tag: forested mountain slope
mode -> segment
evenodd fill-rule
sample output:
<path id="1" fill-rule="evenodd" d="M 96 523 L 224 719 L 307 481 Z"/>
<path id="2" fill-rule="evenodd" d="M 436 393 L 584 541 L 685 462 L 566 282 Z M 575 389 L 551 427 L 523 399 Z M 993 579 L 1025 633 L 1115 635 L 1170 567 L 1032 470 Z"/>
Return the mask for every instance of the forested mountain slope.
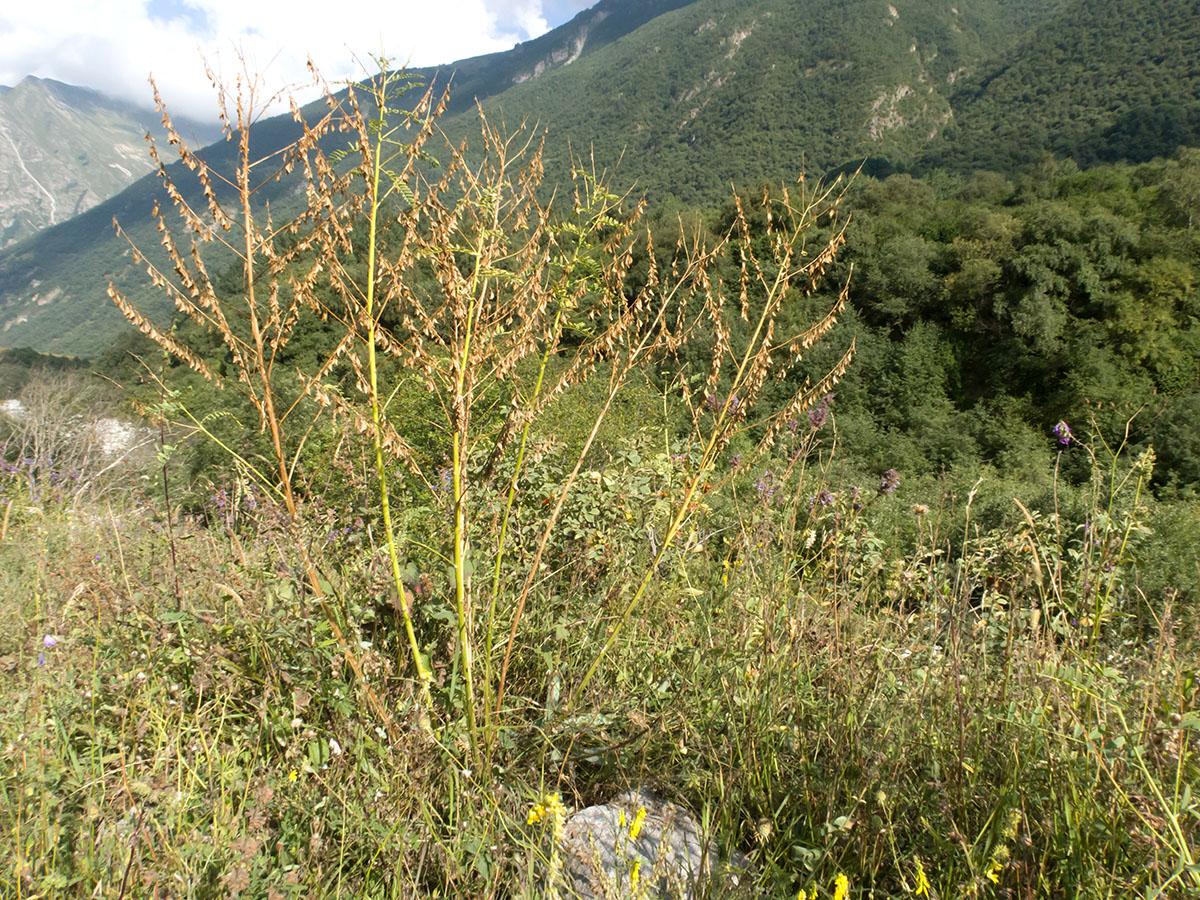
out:
<path id="1" fill-rule="evenodd" d="M 1128 0 L 932 0 L 691 0 L 605 0 L 562 27 L 504 53 L 480 57 L 418 74 L 454 91 L 442 126 L 455 141 L 473 133 L 477 100 L 489 116 L 514 128 L 524 120 L 546 130 L 548 183 L 564 179 L 573 156 L 616 171 L 615 183 L 646 195 L 659 211 L 720 203 L 732 188 L 856 166 L 869 157 L 867 171 L 993 168 L 1009 174 L 1047 150 L 1083 161 L 1168 154 L 1193 135 L 1200 22 L 1200 0 L 1138 4 Z M 149 177 L 83 215 L 0 253 L 0 344 L 93 356 L 125 325 L 104 294 L 110 277 L 147 309 L 167 312 L 111 229 L 116 216 L 144 247 L 155 244 L 148 216 L 160 187 Z M 297 134 L 289 117 L 274 117 L 255 126 L 254 139 L 264 156 Z M 233 147 L 219 142 L 203 152 L 213 169 L 228 167 Z M 283 183 L 265 188 L 261 199 L 279 203 L 290 188 Z"/>
<path id="2" fill-rule="evenodd" d="M 1082 165 L 1122 159 L 1137 162 L 1172 154 L 1179 145 L 1200 145 L 1200 0 L 1075 0 L 1039 28 L 983 77 L 968 79 L 951 99 L 955 111 L 954 126 L 943 130 L 923 156 L 924 167 L 983 168 L 1007 172 L 1048 152 L 1073 158 Z"/>
<path id="3" fill-rule="evenodd" d="M 898 161 L 911 161 L 954 118 L 949 98 L 958 79 L 981 71 L 994 52 L 1016 41 L 1014 22 L 1028 14 L 1029 5 L 991 0 L 915 2 L 846 2 L 842 0 L 703 0 L 662 16 L 557 75 L 493 98 L 484 108 L 502 109 L 510 122 L 527 117 L 547 127 L 550 172 L 565 173 L 569 153 L 591 155 L 604 167 L 620 162 L 619 181 L 634 182 L 655 201 L 671 197 L 688 204 L 710 204 L 727 195 L 730 185 L 795 176 L 803 168 L 820 173 L 855 158 L 882 156 Z"/>

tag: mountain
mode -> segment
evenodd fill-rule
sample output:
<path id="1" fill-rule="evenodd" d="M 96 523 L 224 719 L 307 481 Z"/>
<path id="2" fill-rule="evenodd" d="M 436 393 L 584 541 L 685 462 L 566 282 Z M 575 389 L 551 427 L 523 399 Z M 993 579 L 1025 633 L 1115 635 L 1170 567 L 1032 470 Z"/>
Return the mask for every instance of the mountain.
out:
<path id="1" fill-rule="evenodd" d="M 925 150 L 924 165 L 969 169 L 1008 171 L 1034 161 L 1045 152 L 1074 159 L 1081 165 L 1120 160 L 1139 162 L 1173 154 L 1180 145 L 1200 146 L 1200 0 L 1078 0 L 1063 7 L 1010 53 L 1003 54 L 983 77 L 964 80 L 951 99 L 956 121 Z"/>
<path id="2" fill-rule="evenodd" d="M 954 118 L 950 97 L 958 80 L 984 71 L 997 52 L 1015 45 L 1021 34 L 1018 25 L 1053 4 L 1008 0 L 703 0 L 663 14 L 621 40 L 577 61 L 572 67 L 492 98 L 483 107 L 516 122 L 525 117 L 547 127 L 547 172 L 560 178 L 567 170 L 569 153 L 591 155 L 604 167 L 620 163 L 618 180 L 646 192 L 652 200 L 676 199 L 686 204 L 708 204 L 727 196 L 731 185 L 795 177 L 803 168 L 818 174 L 854 159 L 883 156 L 895 164 L 910 163 Z"/>
<path id="3" fill-rule="evenodd" d="M 454 140 L 473 133 L 477 101 L 493 121 L 529 122 L 547 131 L 546 177 L 551 184 L 568 176 L 571 154 L 592 158 L 600 168 L 617 168 L 615 184 L 633 187 L 663 208 L 719 203 L 733 186 L 833 171 L 868 160 L 868 171 L 926 170 L 943 165 L 994 168 L 1006 173 L 1045 150 L 1086 159 L 1147 152 L 1129 130 L 1158 134 L 1154 150 L 1187 135 L 1188 107 L 1200 94 L 1195 38 L 1200 35 L 1200 0 L 623 0 L 603 0 L 558 29 L 512 49 L 417 73 L 439 85 L 453 84 L 452 101 L 441 126 Z M 169 313 L 110 229 L 115 215 L 145 248 L 156 244 L 148 216 L 160 187 L 150 177 L 82 215 L 0 252 L 0 344 L 87 355 L 103 351 L 124 323 L 104 294 L 110 277 L 146 310 Z M 264 156 L 296 134 L 289 116 L 256 124 L 252 139 Z M 234 148 L 222 142 L 203 151 L 210 168 L 227 166 Z M 264 198 L 284 203 L 289 187 L 276 184 Z"/>
<path id="4" fill-rule="evenodd" d="M 155 175 L 142 178 L 107 201 L 0 252 L 0 346 L 30 346 L 53 352 L 90 356 L 105 350 L 126 325 L 105 294 L 109 278 L 118 283 L 139 306 L 166 315 L 170 310 L 155 291 L 147 289 L 143 270 L 134 265 L 127 245 L 114 234 L 111 221 L 118 219 L 144 248 L 154 249 L 157 242 L 148 218 L 158 200 L 169 206 Z M 656 17 L 694 0 L 604 0 L 552 32 L 503 52 L 462 60 L 443 68 L 414 70 L 414 74 L 439 88 L 452 84 L 453 92 L 443 124 L 452 129 L 452 120 L 473 118 L 476 101 L 554 76 Z M 267 118 L 254 126 L 252 140 L 264 157 L 298 136 L 290 114 Z M 221 140 L 205 148 L 201 155 L 213 171 L 230 171 L 237 148 Z M 259 198 L 270 202 L 286 201 L 290 185 L 268 185 Z M 304 110 L 316 117 L 324 110 L 319 100 Z"/>
<path id="5" fill-rule="evenodd" d="M 0 90 L 0 247 L 10 245 L 46 227 L 62 223 L 121 191 L 152 169 L 143 139 L 148 131 L 159 137 L 165 136 L 158 116 L 84 88 L 67 85 L 53 80 L 27 77 L 13 87 Z M 219 126 L 179 121 L 180 131 L 203 144 L 219 139 Z"/>

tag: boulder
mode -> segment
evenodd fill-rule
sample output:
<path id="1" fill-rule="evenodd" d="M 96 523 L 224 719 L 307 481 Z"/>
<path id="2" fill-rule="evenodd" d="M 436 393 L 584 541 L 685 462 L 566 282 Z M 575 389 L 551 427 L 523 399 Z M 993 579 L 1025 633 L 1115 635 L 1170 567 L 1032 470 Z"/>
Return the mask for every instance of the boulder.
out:
<path id="1" fill-rule="evenodd" d="M 751 896 L 751 875 L 749 861 L 739 852 L 722 864 L 716 842 L 706 839 L 695 816 L 681 806 L 661 800 L 650 791 L 639 789 L 627 792 L 608 804 L 588 807 L 567 818 L 560 843 L 563 864 L 564 896 L 581 900 L 612 900 L 630 898 L 653 900 L 698 900 L 709 897 Z"/>

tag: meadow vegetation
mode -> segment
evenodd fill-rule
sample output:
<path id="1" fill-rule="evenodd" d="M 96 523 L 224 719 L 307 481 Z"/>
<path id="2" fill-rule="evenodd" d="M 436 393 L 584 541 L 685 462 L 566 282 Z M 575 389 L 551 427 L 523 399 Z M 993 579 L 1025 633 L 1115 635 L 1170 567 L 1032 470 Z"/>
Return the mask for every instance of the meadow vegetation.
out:
<path id="1" fill-rule="evenodd" d="M 251 83 L 221 100 L 241 163 L 201 209 L 179 198 L 182 225 L 159 219 L 171 267 L 149 271 L 180 312 L 171 328 L 150 323 L 114 289 L 114 300 L 152 342 L 113 368 L 153 427 L 158 454 L 72 464 L 17 446 L 31 419 L 6 418 L 0 491 L 0 824 L 6 897 L 543 897 L 560 895 L 548 808 L 586 805 L 640 784 L 697 811 L 721 846 L 750 854 L 756 887 L 769 897 L 1175 897 L 1200 892 L 1197 844 L 1196 548 L 1200 517 L 1179 479 L 1155 481 L 1156 449 L 1110 407 L 1042 429 L 1014 425 L 1010 458 L 907 465 L 920 451 L 896 441 L 863 453 L 869 428 L 855 412 L 855 365 L 877 366 L 845 331 L 852 280 L 844 186 L 800 183 L 732 200 L 718 229 L 681 216 L 671 235 L 590 168 L 577 168 L 572 194 L 544 203 L 538 137 L 488 122 L 469 146 L 441 140 L 437 94 L 399 108 L 404 78 L 382 74 L 308 122 L 285 154 L 257 161 L 245 127 L 256 115 Z M 296 219 L 275 220 L 253 198 L 268 177 L 297 174 L 308 205 Z M 231 274 L 208 275 L 205 248 L 216 243 L 241 261 Z M 183 147 L 179 153 L 204 186 L 221 177 Z M 954 241 L 966 272 L 983 271 L 982 251 Z M 1165 380 L 1177 355 L 1160 341 L 1150 349 Z M 966 333 L 992 306 L 948 319 Z M 892 253 L 882 229 L 863 255 Z"/>

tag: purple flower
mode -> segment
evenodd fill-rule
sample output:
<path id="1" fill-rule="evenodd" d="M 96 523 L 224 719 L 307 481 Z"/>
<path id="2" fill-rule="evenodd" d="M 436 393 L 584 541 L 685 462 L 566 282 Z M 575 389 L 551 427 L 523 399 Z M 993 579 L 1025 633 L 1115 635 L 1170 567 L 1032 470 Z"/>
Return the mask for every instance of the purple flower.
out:
<path id="1" fill-rule="evenodd" d="M 37 658 L 37 666 L 44 666 L 45 662 L 45 656 L 44 652 L 40 651 Z"/>
<path id="2" fill-rule="evenodd" d="M 48 649 L 55 647 L 57 643 L 57 638 L 53 635 L 45 634 L 43 638 L 43 646 Z"/>
<path id="3" fill-rule="evenodd" d="M 827 419 L 829 405 L 833 398 L 834 394 L 830 393 L 824 396 L 818 405 L 808 412 L 811 429 L 815 431 L 819 430 L 825 423 Z"/>
<path id="4" fill-rule="evenodd" d="M 1060 445 L 1064 447 L 1069 445 L 1072 439 L 1072 435 L 1070 427 L 1063 421 L 1061 420 L 1053 427 L 1052 432 L 1057 438 Z"/>
<path id="5" fill-rule="evenodd" d="M 880 485 L 878 489 L 878 495 L 890 495 L 897 488 L 899 481 L 899 473 L 894 469 L 889 469 L 882 475 Z"/>
<path id="6" fill-rule="evenodd" d="M 763 476 L 756 481 L 755 486 L 757 492 L 760 498 L 768 500 L 775 494 L 775 490 L 772 473 L 768 470 L 765 470 Z"/>
<path id="7" fill-rule="evenodd" d="M 834 496 L 828 488 L 820 490 L 816 496 L 817 502 L 822 506 L 827 506 L 834 502 Z"/>

